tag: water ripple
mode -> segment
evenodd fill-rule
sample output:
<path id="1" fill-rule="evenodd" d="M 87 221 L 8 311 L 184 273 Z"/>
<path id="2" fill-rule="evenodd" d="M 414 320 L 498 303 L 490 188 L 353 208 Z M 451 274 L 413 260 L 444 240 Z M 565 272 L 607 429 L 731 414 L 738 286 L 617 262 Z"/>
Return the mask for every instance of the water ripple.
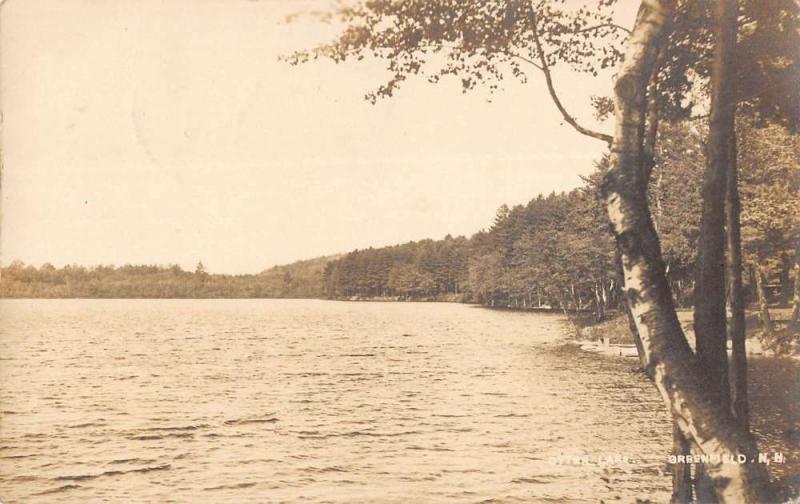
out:
<path id="1" fill-rule="evenodd" d="M 671 420 L 654 388 L 627 360 L 598 358 L 563 344 L 564 326 L 557 316 L 496 312 L 455 304 L 373 303 L 272 300 L 2 300 L 0 376 L 0 496 L 8 503 L 156 502 L 256 503 L 261 502 L 503 502 L 593 503 L 601 501 L 670 500 L 670 479 L 664 465 L 671 446 Z M 798 409 L 782 410 L 797 373 L 797 364 L 751 362 L 753 427 L 764 446 L 783 446 L 787 460 L 800 459 Z M 569 464 L 569 460 L 617 455 L 631 458 L 634 464 Z M 796 470 L 796 463 L 774 468 L 778 476 Z"/>

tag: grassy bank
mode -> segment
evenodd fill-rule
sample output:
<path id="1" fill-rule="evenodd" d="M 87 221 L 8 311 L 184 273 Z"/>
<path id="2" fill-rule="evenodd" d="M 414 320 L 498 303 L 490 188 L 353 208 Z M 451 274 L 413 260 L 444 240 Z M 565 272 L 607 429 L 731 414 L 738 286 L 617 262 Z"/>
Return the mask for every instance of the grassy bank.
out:
<path id="1" fill-rule="evenodd" d="M 633 345 L 634 341 L 630 331 L 627 318 L 624 314 L 618 313 L 614 313 L 611 317 L 598 323 L 594 316 L 589 314 L 582 316 L 574 316 L 570 317 L 575 330 L 576 339 L 591 342 L 597 342 L 604 341 L 613 344 L 628 344 Z"/>
<path id="2" fill-rule="evenodd" d="M 772 339 L 768 339 L 765 334 L 757 310 L 748 310 L 746 314 L 746 344 L 748 353 L 754 355 L 767 355 L 800 356 L 800 332 L 797 327 L 790 327 L 791 308 L 775 308 L 770 310 L 774 329 L 774 335 Z M 592 315 L 570 315 L 570 319 L 576 341 L 595 343 L 604 342 L 615 345 L 633 345 L 634 341 L 629 329 L 628 320 L 624 314 L 618 313 L 612 313 L 610 317 L 598 323 Z M 678 311 L 678 317 L 691 348 L 695 347 L 695 337 L 693 319 L 693 312 L 689 310 Z"/>

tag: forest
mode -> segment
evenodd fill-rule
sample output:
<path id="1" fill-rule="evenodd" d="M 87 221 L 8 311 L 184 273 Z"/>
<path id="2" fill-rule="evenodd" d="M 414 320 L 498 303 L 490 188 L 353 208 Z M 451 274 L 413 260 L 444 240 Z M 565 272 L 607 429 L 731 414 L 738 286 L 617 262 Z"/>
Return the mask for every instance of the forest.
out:
<path id="1" fill-rule="evenodd" d="M 426 240 L 377 249 L 356 250 L 325 265 L 323 294 L 328 298 L 395 297 L 403 299 L 434 299 L 451 293 L 461 300 L 506 307 L 548 307 L 601 310 L 617 304 L 618 281 L 608 220 L 600 198 L 598 182 L 607 168 L 608 158 L 597 161 L 595 174 L 585 178 L 582 186 L 568 193 L 541 195 L 524 205 L 501 206 L 489 227 L 468 238 L 448 236 L 439 241 Z M 798 233 L 795 217 L 800 209 L 800 165 L 800 141 L 781 126 L 758 128 L 742 123 L 741 141 L 748 147 L 740 152 L 743 236 L 748 275 L 748 294 L 753 301 L 757 298 L 755 275 L 761 274 L 763 291 L 772 302 L 788 303 L 793 295 Z M 697 241 L 700 231 L 700 192 L 703 169 L 703 125 L 681 123 L 662 126 L 662 136 L 649 194 L 667 266 L 667 274 L 678 306 L 691 306 L 697 259 Z"/>

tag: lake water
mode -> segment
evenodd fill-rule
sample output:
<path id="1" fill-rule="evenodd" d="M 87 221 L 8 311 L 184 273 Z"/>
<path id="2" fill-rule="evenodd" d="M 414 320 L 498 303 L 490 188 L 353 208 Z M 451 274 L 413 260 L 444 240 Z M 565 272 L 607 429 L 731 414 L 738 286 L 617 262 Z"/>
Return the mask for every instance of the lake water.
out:
<path id="1" fill-rule="evenodd" d="M 597 357 L 564 345 L 565 327 L 558 316 L 493 311 L 464 305 L 429 303 L 357 303 L 299 300 L 4 300 L 0 305 L 2 320 L 0 338 L 0 499 L 4 502 L 403 502 L 589 502 L 650 498 L 655 502 L 668 501 L 670 480 L 666 466 L 672 434 L 669 417 L 653 386 L 637 371 L 633 360 Z M 797 421 L 796 410 L 769 420 L 781 429 Z M 764 386 L 761 395 L 781 401 Z"/>

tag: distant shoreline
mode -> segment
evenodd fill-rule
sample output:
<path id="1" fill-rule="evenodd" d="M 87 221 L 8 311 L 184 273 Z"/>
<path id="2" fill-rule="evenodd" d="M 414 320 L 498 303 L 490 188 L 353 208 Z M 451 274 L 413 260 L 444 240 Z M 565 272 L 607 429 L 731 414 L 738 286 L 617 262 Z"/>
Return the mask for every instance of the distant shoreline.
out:
<path id="1" fill-rule="evenodd" d="M 408 299 L 401 299 L 377 297 L 361 297 L 357 299 L 349 298 L 295 297 L 191 297 L 187 296 L 177 297 L 157 297 L 153 296 L 139 297 L 126 297 L 98 296 L 94 297 L 66 296 L 45 296 L 35 297 L 13 296 L 0 296 L 0 300 L 309 300 L 364 303 L 443 303 L 460 304 L 481 307 L 491 310 L 498 311 L 544 313 L 564 314 L 562 309 L 554 307 L 530 307 L 492 306 L 470 301 L 455 299 L 449 299 L 445 297 Z M 571 309 L 567 312 L 571 315 L 584 315 L 593 313 L 591 309 L 575 310 Z"/>

